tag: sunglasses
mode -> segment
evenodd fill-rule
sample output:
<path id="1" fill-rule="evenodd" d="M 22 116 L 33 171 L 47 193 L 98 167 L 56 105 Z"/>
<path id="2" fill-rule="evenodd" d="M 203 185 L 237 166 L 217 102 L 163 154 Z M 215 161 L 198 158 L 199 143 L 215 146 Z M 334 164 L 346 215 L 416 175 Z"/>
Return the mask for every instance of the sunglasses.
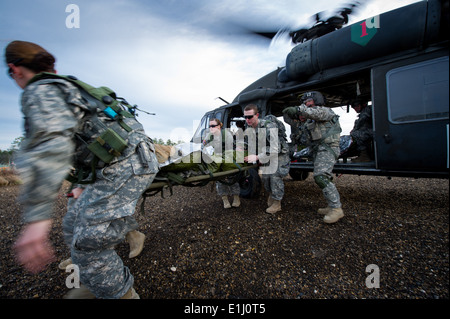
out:
<path id="1" fill-rule="evenodd" d="M 214 128 L 220 125 L 209 125 L 209 128 Z"/>
<path id="2" fill-rule="evenodd" d="M 23 58 L 19 58 L 11 62 L 10 63 L 16 66 L 21 66 L 17 64 L 23 60 Z M 13 70 L 9 67 L 8 68 L 7 74 L 13 79 L 14 79 L 13 74 L 14 74 Z"/>
<path id="3" fill-rule="evenodd" d="M 246 119 L 251 119 L 256 115 L 247 115 L 243 117 Z"/>

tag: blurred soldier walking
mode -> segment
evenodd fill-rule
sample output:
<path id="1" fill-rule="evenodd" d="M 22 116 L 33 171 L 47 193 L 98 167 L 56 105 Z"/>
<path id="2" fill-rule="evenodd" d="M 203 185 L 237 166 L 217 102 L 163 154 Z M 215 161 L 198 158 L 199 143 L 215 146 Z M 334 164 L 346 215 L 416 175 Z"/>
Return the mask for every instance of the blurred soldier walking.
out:
<path id="1" fill-rule="evenodd" d="M 75 295 L 88 295 L 98 298 L 139 298 L 133 287 L 134 278 L 115 251 L 115 246 L 124 240 L 127 234 L 138 227 L 133 215 L 137 201 L 153 180 L 158 170 L 158 166 L 151 140 L 146 136 L 141 124 L 132 116 L 122 119 L 129 129 L 126 139 L 126 147 L 122 152 L 116 153 L 114 159 L 107 163 L 100 161 L 93 162 L 94 170 L 86 166 L 87 148 L 85 139 L 92 137 L 95 121 L 99 121 L 112 131 L 117 124 L 100 111 L 93 120 L 89 103 L 82 95 L 80 89 L 66 79 L 53 77 L 55 58 L 38 44 L 21 41 L 13 41 L 6 47 L 5 56 L 10 75 L 23 91 L 21 103 L 25 121 L 25 138 L 21 144 L 16 165 L 25 184 L 19 198 L 24 208 L 24 228 L 14 247 L 18 261 L 29 271 L 36 273 L 44 269 L 55 257 L 49 238 L 52 222 L 52 206 L 64 179 L 72 168 L 89 170 L 97 177 L 94 183 L 88 184 L 80 196 L 70 207 L 64 221 L 65 239 L 70 242 L 72 262 L 79 267 L 82 286 Z"/>

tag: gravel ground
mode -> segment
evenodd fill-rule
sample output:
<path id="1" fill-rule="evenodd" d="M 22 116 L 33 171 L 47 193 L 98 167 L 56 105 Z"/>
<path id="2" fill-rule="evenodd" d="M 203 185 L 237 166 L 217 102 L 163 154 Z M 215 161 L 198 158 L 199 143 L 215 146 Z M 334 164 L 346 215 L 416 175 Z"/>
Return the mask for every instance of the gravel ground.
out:
<path id="1" fill-rule="evenodd" d="M 346 216 L 336 224 L 326 225 L 315 211 L 324 205 L 323 196 L 311 177 L 303 182 L 285 178 L 286 194 L 282 204 L 284 210 L 273 217 L 264 213 L 266 198 L 243 200 L 240 208 L 224 209 L 219 198 L 209 185 L 199 188 L 175 187 L 174 196 L 163 199 L 157 195 L 146 200 L 144 214 L 137 212 L 140 229 L 147 236 L 144 250 L 141 255 L 133 259 L 128 258 L 128 246 L 124 242 L 116 248 L 135 277 L 135 288 L 142 299 L 298 299 L 350 299 L 354 298 L 383 299 L 449 299 L 449 180 L 396 178 L 345 175 L 336 179 Z M 27 274 L 15 263 L 11 248 L 21 228 L 20 205 L 16 202 L 19 186 L 0 186 L 0 298 L 17 299 L 60 299 L 68 290 L 65 285 L 68 274 L 57 268 L 58 262 L 54 262 L 43 272 L 37 275 Z M 61 233 L 61 219 L 65 212 L 67 200 L 62 190 L 55 207 L 55 221 L 52 236 L 58 261 L 68 257 L 68 250 L 63 243 Z M 379 271 L 379 288 L 367 288 L 366 278 L 376 273 L 365 269 L 370 265 L 375 265 Z"/>

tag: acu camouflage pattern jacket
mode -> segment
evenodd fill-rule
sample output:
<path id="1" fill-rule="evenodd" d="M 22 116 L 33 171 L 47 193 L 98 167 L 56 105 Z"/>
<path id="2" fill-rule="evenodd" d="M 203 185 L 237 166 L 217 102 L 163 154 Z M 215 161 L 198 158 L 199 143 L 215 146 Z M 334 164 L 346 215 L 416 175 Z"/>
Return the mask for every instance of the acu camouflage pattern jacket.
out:
<path id="1" fill-rule="evenodd" d="M 24 120 L 25 137 L 20 146 L 16 161 L 17 167 L 23 181 L 23 186 L 19 200 L 22 204 L 24 209 L 24 220 L 26 223 L 52 218 L 52 207 L 63 181 L 73 167 L 82 165 L 84 158 L 80 158 L 82 142 L 75 136 L 90 128 L 88 124 L 84 118 L 87 112 L 86 101 L 82 96 L 78 88 L 66 80 L 58 79 L 43 79 L 31 83 L 24 89 L 21 101 Z M 135 153 L 136 145 L 143 140 L 151 141 L 146 135 L 141 125 L 134 119 L 127 119 L 135 122 L 127 140 L 129 146 L 116 161 L 122 160 Z"/>

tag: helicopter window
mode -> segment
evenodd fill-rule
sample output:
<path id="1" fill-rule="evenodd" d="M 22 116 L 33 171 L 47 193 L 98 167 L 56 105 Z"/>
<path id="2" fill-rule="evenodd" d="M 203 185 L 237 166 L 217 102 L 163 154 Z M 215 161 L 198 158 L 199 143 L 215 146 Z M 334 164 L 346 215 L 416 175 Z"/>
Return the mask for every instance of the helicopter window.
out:
<path id="1" fill-rule="evenodd" d="M 192 141 L 194 143 L 200 143 L 205 139 L 207 132 L 207 128 L 209 124 L 209 120 L 210 120 L 212 114 L 207 114 L 202 118 L 201 122 L 193 136 Z"/>
<path id="2" fill-rule="evenodd" d="M 218 119 L 223 122 L 222 113 L 223 112 L 218 112 L 214 114 L 214 118 Z"/>
<path id="3" fill-rule="evenodd" d="M 386 74 L 388 101 L 389 118 L 392 123 L 401 123 L 422 121 L 440 119 L 449 117 L 449 94 L 448 90 L 449 84 L 449 61 L 448 57 L 444 57 L 391 70 Z"/>

